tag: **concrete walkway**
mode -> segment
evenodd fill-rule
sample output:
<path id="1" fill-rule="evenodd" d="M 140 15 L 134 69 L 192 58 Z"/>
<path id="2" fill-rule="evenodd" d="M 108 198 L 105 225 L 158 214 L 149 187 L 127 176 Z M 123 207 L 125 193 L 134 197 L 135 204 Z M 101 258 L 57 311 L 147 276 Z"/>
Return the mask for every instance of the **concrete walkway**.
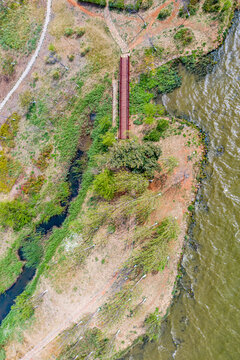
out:
<path id="1" fill-rule="evenodd" d="M 0 104 L 0 111 L 2 110 L 10 98 L 13 94 L 18 88 L 22 82 L 26 77 L 29 73 L 36 60 L 38 56 L 44 41 L 46 34 L 51 15 L 51 10 L 52 0 L 48 0 L 47 3 L 47 7 L 44 25 L 38 45 L 35 51 L 26 68 L 16 83 L 3 100 Z"/>

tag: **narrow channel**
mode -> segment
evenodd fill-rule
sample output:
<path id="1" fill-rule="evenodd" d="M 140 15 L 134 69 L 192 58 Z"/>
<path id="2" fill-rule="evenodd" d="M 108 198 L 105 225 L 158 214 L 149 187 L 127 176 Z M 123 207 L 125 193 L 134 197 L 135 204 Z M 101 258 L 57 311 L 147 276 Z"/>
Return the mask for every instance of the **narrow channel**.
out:
<path id="1" fill-rule="evenodd" d="M 170 114 L 187 118 L 196 123 L 208 134 L 209 141 L 208 164 L 205 170 L 207 175 L 203 182 L 196 204 L 196 209 L 194 225 L 190 230 L 182 263 L 184 275 L 179 287 L 180 294 L 174 302 L 166 319 L 163 323 L 161 336 L 158 343 L 149 343 L 144 346 L 135 347 L 126 358 L 133 360 L 167 360 L 171 359 L 180 360 L 240 360 L 240 303 L 239 299 L 240 277 L 240 161 L 240 15 L 238 11 L 223 46 L 214 53 L 215 59 L 218 62 L 213 71 L 200 81 L 193 75 L 183 70 L 183 82 L 182 87 L 164 97 L 164 103 Z"/>
<path id="2" fill-rule="evenodd" d="M 77 196 L 82 179 L 82 175 L 81 166 L 79 166 L 79 162 L 83 156 L 85 152 L 78 150 L 75 157 L 72 162 L 67 176 L 67 180 L 69 183 L 70 190 L 70 194 L 68 199 L 67 204 L 61 204 L 66 206 L 65 210 L 59 215 L 55 215 L 51 217 L 48 221 L 37 226 L 36 231 L 43 236 L 48 235 L 52 231 L 53 227 L 60 227 L 63 223 L 67 216 L 70 202 Z M 7 316 L 15 302 L 15 299 L 23 292 L 27 285 L 33 278 L 36 272 L 36 268 L 28 267 L 24 265 L 21 273 L 14 284 L 4 293 L 0 295 L 0 325 L 2 320 Z M 20 248 L 18 251 L 19 258 L 23 261 L 25 260 L 22 253 Z"/>

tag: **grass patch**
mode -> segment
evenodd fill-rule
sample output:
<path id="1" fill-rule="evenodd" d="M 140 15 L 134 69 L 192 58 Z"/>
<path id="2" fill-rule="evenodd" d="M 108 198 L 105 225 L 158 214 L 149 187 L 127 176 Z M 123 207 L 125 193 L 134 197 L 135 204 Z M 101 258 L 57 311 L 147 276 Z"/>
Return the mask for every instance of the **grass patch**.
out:
<path id="1" fill-rule="evenodd" d="M 5 50 L 11 49 L 21 53 L 30 54 L 36 47 L 37 41 L 41 32 L 43 15 L 37 4 L 30 4 L 33 2 L 22 2 L 11 4 L 14 6 L 7 6 L 3 4 L 0 5 L 0 43 L 1 47 Z"/>
<path id="2" fill-rule="evenodd" d="M 16 245 L 7 250 L 7 254 L 4 258 L 0 259 L 0 293 L 4 292 L 13 284 L 17 277 L 20 273 L 22 268 L 22 263 L 19 259 L 17 255 L 17 247 Z"/>
<path id="3" fill-rule="evenodd" d="M 10 156 L 5 154 L 4 151 L 0 151 L 0 192 L 7 193 L 11 190 L 19 175 L 21 171 L 21 167 L 19 163 L 18 162 L 13 160 Z"/>

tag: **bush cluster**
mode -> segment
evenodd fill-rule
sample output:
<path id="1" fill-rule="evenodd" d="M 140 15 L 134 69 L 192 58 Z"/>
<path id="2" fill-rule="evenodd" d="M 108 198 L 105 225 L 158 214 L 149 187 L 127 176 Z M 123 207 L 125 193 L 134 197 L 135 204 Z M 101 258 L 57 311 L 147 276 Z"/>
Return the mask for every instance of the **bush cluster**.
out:
<path id="1" fill-rule="evenodd" d="M 145 10 L 152 6 L 153 2 L 153 0 L 133 0 L 129 1 L 123 0 L 110 0 L 109 3 L 109 8 L 112 9 L 122 10 L 131 11 L 139 11 L 140 9 Z"/>
<path id="2" fill-rule="evenodd" d="M 146 111 L 150 110 L 152 112 L 153 105 L 148 105 L 151 101 L 153 99 L 159 94 L 169 93 L 181 85 L 181 78 L 178 71 L 178 62 L 172 61 L 168 63 L 159 67 L 155 70 L 147 73 L 141 74 L 139 81 L 130 84 L 130 114 L 146 114 Z M 164 115 L 165 113 L 164 107 L 158 106 L 155 114 Z M 147 117 L 151 118 L 151 114 L 147 114 Z"/>
<path id="3" fill-rule="evenodd" d="M 220 1 L 218 0 L 205 0 L 204 4 L 203 5 L 203 11 L 212 13 L 213 12 L 219 12 L 220 8 L 221 8 Z"/>
<path id="4" fill-rule="evenodd" d="M 106 6 L 106 0 L 80 0 L 82 1 L 78 0 L 78 2 L 83 2 L 90 3 L 104 7 Z"/>
<path id="5" fill-rule="evenodd" d="M 168 8 L 164 8 L 166 9 L 162 9 L 159 13 L 158 16 L 158 20 L 160 20 L 160 21 L 165 19 L 171 15 L 171 10 Z"/>
<path id="6" fill-rule="evenodd" d="M 157 121 L 157 125 L 155 129 L 150 130 L 144 137 L 144 141 L 151 141 L 156 142 L 160 140 L 160 138 L 164 136 L 165 131 L 169 128 L 169 124 L 168 120 L 164 119 L 161 119 Z"/>
<path id="7" fill-rule="evenodd" d="M 145 174 L 150 177 L 154 175 L 154 171 L 159 170 L 158 160 L 161 153 L 160 147 L 150 143 L 145 143 L 141 144 L 135 141 L 125 141 L 114 145 L 110 150 L 110 157 L 109 164 L 110 168 L 115 170 L 120 169 L 126 169 L 131 171 L 137 173 Z"/>
<path id="8" fill-rule="evenodd" d="M 192 30 L 188 28 L 182 28 L 176 32 L 174 36 L 174 39 L 178 42 L 183 46 L 185 46 L 189 45 L 192 41 L 194 36 Z"/>
<path id="9" fill-rule="evenodd" d="M 190 16 L 195 15 L 199 7 L 199 4 L 200 0 L 190 0 L 188 4 L 180 8 L 178 15 L 181 17 L 187 16 L 186 17 Z"/>

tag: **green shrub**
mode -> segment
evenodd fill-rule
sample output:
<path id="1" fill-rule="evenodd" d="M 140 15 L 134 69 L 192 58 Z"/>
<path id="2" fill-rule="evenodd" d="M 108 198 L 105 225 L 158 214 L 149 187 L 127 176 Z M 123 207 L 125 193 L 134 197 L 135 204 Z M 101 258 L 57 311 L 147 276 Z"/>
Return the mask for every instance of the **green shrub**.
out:
<path id="1" fill-rule="evenodd" d="M 146 10 L 152 6 L 153 2 L 153 0 L 142 0 L 140 5 L 140 9 L 145 10 Z"/>
<path id="2" fill-rule="evenodd" d="M 82 37 L 85 33 L 85 29 L 80 27 L 79 27 L 75 29 L 75 33 L 77 38 L 78 38 Z"/>
<path id="3" fill-rule="evenodd" d="M 2 62 L 2 73 L 7 79 L 11 77 L 14 73 L 17 62 L 12 56 L 7 56 Z"/>
<path id="4" fill-rule="evenodd" d="M 144 325 L 146 329 L 146 334 L 151 342 L 153 340 L 157 341 L 158 337 L 160 334 L 161 327 L 161 323 L 162 319 L 158 308 L 156 308 L 154 312 L 154 313 L 149 314 L 146 318 L 144 322 Z"/>
<path id="5" fill-rule="evenodd" d="M 193 39 L 194 36 L 192 30 L 188 28 L 183 28 L 181 29 L 175 33 L 174 38 L 177 42 L 181 43 L 182 46 L 185 46 L 191 43 Z"/>
<path id="6" fill-rule="evenodd" d="M 153 233 L 152 237 L 141 249 L 136 251 L 128 262 L 128 266 L 132 267 L 132 273 L 137 275 L 163 270 L 167 262 L 168 249 L 167 245 L 170 240 L 176 239 L 178 232 L 178 226 L 176 220 L 169 218 L 165 218 L 157 227 L 153 229 Z"/>
<path id="7" fill-rule="evenodd" d="M 68 55 L 68 60 L 71 62 L 73 62 L 75 58 L 76 57 L 72 54 L 70 55 Z"/>
<path id="8" fill-rule="evenodd" d="M 125 0 L 109 0 L 109 8 L 111 9 L 115 9 L 113 8 L 117 9 L 122 10 L 125 8 L 124 1 Z"/>
<path id="9" fill-rule="evenodd" d="M 66 28 L 64 34 L 64 36 L 69 37 L 70 37 L 74 34 L 74 30 L 71 28 Z"/>
<path id="10" fill-rule="evenodd" d="M 33 101 L 34 100 L 32 92 L 28 90 L 26 90 L 26 91 L 19 95 L 19 99 L 20 105 L 23 109 L 28 109 L 30 105 Z"/>
<path id="11" fill-rule="evenodd" d="M 140 144 L 140 143 L 133 141 L 124 141 L 116 144 L 111 148 L 110 153 L 110 162 L 109 164 L 112 169 L 119 169 L 124 168 L 136 173 L 142 173 L 148 176 L 153 176 L 155 170 L 159 170 L 158 159 L 161 154 L 161 150 L 159 147 L 149 143 Z"/>
<path id="12" fill-rule="evenodd" d="M 33 195 L 39 193 L 39 192 L 41 189 L 45 179 L 44 176 L 40 175 L 36 177 L 35 175 L 30 175 L 29 179 L 24 183 L 21 187 L 22 192 L 27 195 Z"/>
<path id="13" fill-rule="evenodd" d="M 111 130 L 106 133 L 107 134 L 102 135 L 102 144 L 107 147 L 109 147 L 113 145 L 116 141 L 115 135 Z"/>
<path id="14" fill-rule="evenodd" d="M 162 9 L 159 13 L 158 16 L 158 20 L 163 20 L 170 16 L 171 14 L 171 10 L 168 8 L 164 8 L 166 9 Z"/>
<path id="15" fill-rule="evenodd" d="M 203 5 L 203 11 L 212 13 L 213 12 L 218 12 L 220 9 L 220 1 L 218 0 L 205 0 L 204 4 Z"/>
<path id="16" fill-rule="evenodd" d="M 19 231 L 23 226 L 27 224 L 31 221 L 33 217 L 33 213 L 32 212 L 29 208 L 28 204 L 19 200 L 12 200 L 14 201 L 1 202 L 0 205 L 0 215 L 1 225 L 4 227 L 10 227 L 17 231 Z"/>
<path id="17" fill-rule="evenodd" d="M 95 177 L 93 184 L 93 188 L 95 192 L 106 200 L 109 200 L 113 199 L 116 189 L 116 183 L 113 174 L 110 170 L 106 169 L 104 171 Z"/>
<path id="18" fill-rule="evenodd" d="M 181 8 L 180 9 L 178 14 L 180 17 L 184 17 L 184 16 L 188 17 L 190 14 L 190 16 L 195 15 L 198 9 L 200 0 L 190 0 L 189 3 Z"/>
<path id="19" fill-rule="evenodd" d="M 48 47 L 49 51 L 52 51 L 50 52 L 55 53 L 56 51 L 56 46 L 55 48 L 54 44 L 50 43 Z"/>
<path id="20" fill-rule="evenodd" d="M 135 174 L 127 171 L 120 171 L 115 174 L 116 191 L 122 193 L 126 193 L 126 192 L 134 195 L 134 196 L 142 194 L 148 187 L 149 183 L 147 179 L 143 176 L 139 174 Z"/>
<path id="21" fill-rule="evenodd" d="M 162 134 L 169 128 L 169 124 L 168 120 L 164 119 L 161 119 L 157 121 L 157 123 L 156 130 L 160 132 L 160 134 Z"/>
<path id="22" fill-rule="evenodd" d="M 97 5 L 105 7 L 106 3 L 106 0 L 80 0 L 82 1 L 77 0 L 80 2 L 92 3 Z"/>
<path id="23" fill-rule="evenodd" d="M 143 140 L 144 138 L 144 141 L 148 141 L 157 142 L 159 141 L 161 137 L 161 133 L 156 129 L 154 129 L 150 131 L 144 136 Z"/>
<path id="24" fill-rule="evenodd" d="M 0 192 L 8 193 L 11 189 L 19 175 L 21 171 L 21 167 L 19 163 L 13 160 L 10 156 L 6 155 L 3 151 L 0 151 Z"/>
<path id="25" fill-rule="evenodd" d="M 61 75 L 59 70 L 55 70 L 52 75 L 53 80 L 59 80 Z"/>

